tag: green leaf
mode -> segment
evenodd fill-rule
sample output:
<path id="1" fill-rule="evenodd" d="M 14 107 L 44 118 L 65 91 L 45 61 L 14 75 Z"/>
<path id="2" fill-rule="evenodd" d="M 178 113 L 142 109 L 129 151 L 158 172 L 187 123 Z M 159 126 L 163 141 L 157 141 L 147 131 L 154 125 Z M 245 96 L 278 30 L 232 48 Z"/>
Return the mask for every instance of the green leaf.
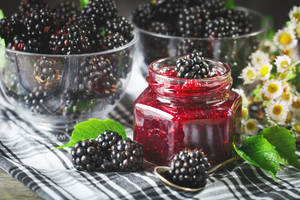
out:
<path id="1" fill-rule="evenodd" d="M 250 96 L 254 96 L 256 100 L 261 100 L 261 97 L 260 92 L 262 88 L 262 85 L 260 84 L 258 84 L 255 89 L 251 92 Z"/>
<path id="2" fill-rule="evenodd" d="M 57 147 L 57 149 L 61 149 L 67 147 L 73 147 L 77 142 L 82 141 L 88 139 L 95 139 L 106 130 L 114 131 L 115 132 L 119 133 L 122 137 L 124 140 L 126 137 L 126 133 L 124 128 L 122 124 L 113 120 L 109 119 L 104 120 L 96 119 L 90 119 L 87 121 L 81 122 L 74 126 L 74 129 L 70 140 L 67 144 Z"/>
<path id="3" fill-rule="evenodd" d="M 1 46 L 5 47 L 5 40 L 0 37 L 0 46 Z M 4 18 L 5 16 L 2 10 L 0 8 L 0 20 Z M 1 55 L 1 57 L 2 57 L 2 56 Z"/>
<path id="4" fill-rule="evenodd" d="M 275 146 L 276 150 L 279 154 L 281 158 L 285 161 L 285 163 L 293 166 L 300 169 L 300 162 L 296 154 L 296 142 L 295 138 L 291 135 L 291 132 L 287 129 L 282 127 L 274 126 L 275 127 L 270 127 L 265 129 L 258 134 L 261 135 L 265 137 L 273 146 Z"/>
<path id="5" fill-rule="evenodd" d="M 258 136 L 253 136 L 249 138 L 245 141 L 240 149 L 237 148 L 235 144 L 233 144 L 235 150 L 240 157 L 249 163 L 262 169 L 267 173 L 272 176 L 275 181 L 277 172 L 280 170 L 280 157 L 274 146 L 267 141 L 269 140 L 265 139 L 262 135 L 256 135 Z"/>
<path id="6" fill-rule="evenodd" d="M 225 6 L 226 9 L 231 9 L 231 10 L 235 9 L 235 1 L 233 0 L 227 0 Z"/>
<path id="7" fill-rule="evenodd" d="M 81 10 L 88 4 L 90 0 L 80 0 L 80 8 Z"/>
<path id="8" fill-rule="evenodd" d="M 104 26 L 101 31 L 101 34 L 104 38 L 106 35 L 106 28 Z"/>

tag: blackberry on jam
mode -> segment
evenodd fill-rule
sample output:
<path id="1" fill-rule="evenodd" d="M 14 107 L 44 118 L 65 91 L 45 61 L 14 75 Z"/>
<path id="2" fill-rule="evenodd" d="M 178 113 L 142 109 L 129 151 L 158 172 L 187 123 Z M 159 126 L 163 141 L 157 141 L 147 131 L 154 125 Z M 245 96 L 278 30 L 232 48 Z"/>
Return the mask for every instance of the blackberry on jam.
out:
<path id="1" fill-rule="evenodd" d="M 210 164 L 208 160 L 202 151 L 196 149 L 194 150 L 190 150 L 184 149 L 186 150 L 181 151 L 177 154 L 174 157 L 171 163 L 169 173 L 173 182 L 179 185 L 187 187 L 202 187 L 206 185 L 206 181 L 208 176 L 207 170 L 210 168 Z"/>
<path id="2" fill-rule="evenodd" d="M 42 51 L 41 44 L 37 39 L 31 38 L 26 35 L 22 34 L 23 35 L 18 35 L 13 38 L 7 45 L 7 48 L 14 50 L 28 52 L 34 53 L 38 53 Z"/>
<path id="3" fill-rule="evenodd" d="M 52 13 L 47 9 L 39 9 L 41 10 L 36 10 L 31 13 L 28 17 L 26 17 L 24 21 L 26 30 L 26 34 L 32 37 L 39 38 L 45 38 L 47 43 L 48 43 L 50 36 L 53 33 L 54 29 L 54 22 Z"/>
<path id="4" fill-rule="evenodd" d="M 88 53 L 92 51 L 92 47 L 87 32 L 76 25 L 71 24 L 71 25 L 64 26 L 64 27 L 56 32 L 56 33 L 52 34 L 50 40 L 49 45 L 51 53 L 56 54 L 70 55 L 71 54 L 79 54 Z"/>
<path id="5" fill-rule="evenodd" d="M 172 26 L 170 24 L 163 22 L 155 21 L 151 23 L 148 29 L 149 31 L 160 34 L 169 35 L 173 35 L 173 33 Z"/>
<path id="6" fill-rule="evenodd" d="M 94 17 L 100 23 L 98 24 L 102 24 L 106 21 L 113 18 L 117 17 L 117 10 L 116 5 L 114 0 L 92 0 L 83 8 L 82 13 L 82 15 L 85 15 L 90 17 Z"/>
<path id="7" fill-rule="evenodd" d="M 93 139 L 88 139 L 90 140 L 81 141 L 75 144 L 75 145 L 71 152 L 72 157 L 72 161 L 76 169 L 82 171 L 82 170 L 91 171 L 101 171 L 101 165 L 103 164 L 103 160 L 106 159 L 106 154 L 102 150 L 97 141 Z"/>
<path id="8" fill-rule="evenodd" d="M 141 170 L 143 165 L 143 146 L 140 144 L 131 140 L 132 139 L 128 138 L 125 140 L 119 140 L 117 144 L 113 145 L 111 149 L 111 159 L 113 164 L 117 171 L 128 172 L 132 172 Z"/>
<path id="9" fill-rule="evenodd" d="M 101 134 L 98 136 L 96 140 L 99 144 L 102 149 L 108 151 L 109 148 L 110 150 L 112 146 L 116 144 L 119 140 L 122 140 L 122 138 L 118 133 L 111 131 L 107 130 L 102 133 L 104 134 Z"/>
<path id="10" fill-rule="evenodd" d="M 30 15 L 33 11 L 40 10 L 40 9 L 47 8 L 48 7 L 45 1 L 43 0 L 21 0 L 18 8 L 20 12 L 21 13 L 25 15 L 25 16 Z"/>
<path id="11" fill-rule="evenodd" d="M 142 4 L 138 5 L 138 6 L 133 12 L 133 21 L 138 27 L 142 28 L 147 29 L 148 26 L 155 17 L 155 10 L 154 5 L 153 5 L 150 3 L 145 3 L 147 4 Z"/>
<path id="12" fill-rule="evenodd" d="M 205 60 L 201 52 L 195 52 L 181 58 L 177 59 L 176 64 L 174 71 L 177 72 L 177 76 L 181 78 L 192 79 L 199 79 L 212 77 L 214 74 L 214 70 L 212 70 L 208 63 Z"/>
<path id="13" fill-rule="evenodd" d="M 219 17 L 213 20 L 207 20 L 206 23 L 205 28 L 205 32 L 204 37 L 222 38 L 225 37 L 234 37 L 238 36 L 238 28 L 234 21 L 221 17 Z"/>
<path id="14" fill-rule="evenodd" d="M 105 50 L 114 49 L 127 44 L 129 42 L 119 33 L 114 33 L 110 35 L 106 35 L 100 42 L 100 44 L 103 50 Z"/>
<path id="15" fill-rule="evenodd" d="M 106 21 L 105 27 L 106 33 L 107 35 L 111 35 L 118 32 L 118 33 L 122 34 L 127 41 L 131 41 L 133 38 L 133 26 L 128 21 L 125 17 L 117 17 L 110 20 Z"/>
<path id="16" fill-rule="evenodd" d="M 55 22 L 57 26 L 57 27 L 62 26 L 67 22 L 71 20 L 72 20 L 73 17 L 78 15 L 79 13 L 79 9 L 75 2 L 72 0 L 69 0 L 58 3 L 54 8 L 53 11 Z"/>
<path id="17" fill-rule="evenodd" d="M 182 12 L 180 12 L 178 16 L 177 27 L 178 31 L 181 36 L 188 37 L 200 37 L 202 33 L 203 29 L 203 23 L 202 12 L 200 8 L 201 7 L 196 6 L 195 7 L 191 7 L 183 9 Z"/>

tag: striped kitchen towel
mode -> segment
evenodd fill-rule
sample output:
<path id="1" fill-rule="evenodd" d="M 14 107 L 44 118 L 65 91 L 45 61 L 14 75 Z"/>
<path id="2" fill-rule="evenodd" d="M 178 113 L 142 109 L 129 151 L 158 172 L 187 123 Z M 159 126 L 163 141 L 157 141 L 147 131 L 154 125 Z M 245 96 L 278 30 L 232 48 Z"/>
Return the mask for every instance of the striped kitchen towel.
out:
<path id="1" fill-rule="evenodd" d="M 287 167 L 278 174 L 279 183 L 277 183 L 269 176 L 259 169 L 244 163 L 229 169 L 225 169 L 216 173 L 209 178 L 208 183 L 203 191 L 196 193 L 188 193 L 172 189 L 158 180 L 151 172 L 147 171 L 136 173 L 92 173 L 77 171 L 73 167 L 68 150 L 55 150 L 55 147 L 64 143 L 69 138 L 59 131 L 51 132 L 40 132 L 36 126 L 29 122 L 22 120 L 14 110 L 6 106 L 0 105 L 0 167 L 33 191 L 42 198 L 48 200 L 61 200 L 65 199 L 84 200 L 127 199 L 167 199 L 171 200 L 180 199 L 211 199 L 215 200 L 222 199 L 300 199 L 300 170 L 291 167 Z M 127 126 L 127 132 L 132 133 L 131 127 L 132 123 L 132 112 L 131 103 L 126 96 L 110 115 L 111 118 L 119 121 Z M 298 147 L 298 156 L 300 156 L 300 145 Z"/>

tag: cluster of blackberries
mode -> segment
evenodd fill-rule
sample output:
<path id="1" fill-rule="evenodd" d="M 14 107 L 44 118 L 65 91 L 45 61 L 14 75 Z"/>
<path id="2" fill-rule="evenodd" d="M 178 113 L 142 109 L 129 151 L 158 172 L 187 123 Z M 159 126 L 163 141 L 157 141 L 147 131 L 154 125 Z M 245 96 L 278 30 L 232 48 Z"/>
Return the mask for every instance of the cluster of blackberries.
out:
<path id="1" fill-rule="evenodd" d="M 138 27 L 153 32 L 166 35 L 170 35 L 186 37 L 211 37 L 215 38 L 230 37 L 234 37 L 245 34 L 250 33 L 252 29 L 251 20 L 251 15 L 243 10 L 230 10 L 225 8 L 225 0 L 163 0 L 159 1 L 151 1 L 151 3 L 141 5 L 133 12 L 133 21 Z"/>
<path id="2" fill-rule="evenodd" d="M 192 53 L 187 55 L 183 57 L 178 58 L 176 61 L 176 65 L 173 71 L 177 72 L 177 77 L 181 78 L 192 79 L 197 79 L 210 78 L 215 76 L 216 75 L 216 71 L 213 66 L 209 65 L 207 61 L 205 59 L 202 54 L 202 52 L 194 52 Z"/>
<path id="3" fill-rule="evenodd" d="M 202 187 L 206 185 L 206 181 L 208 176 L 208 172 L 207 172 L 211 166 L 209 162 L 205 155 L 202 151 L 195 149 L 196 150 L 191 150 L 185 149 L 174 156 L 169 171 L 170 179 L 175 183 L 182 186 L 187 187 Z"/>
<path id="4" fill-rule="evenodd" d="M 0 20 L 0 37 L 4 39 L 7 47 L 16 50 L 35 53 L 56 54 L 61 54 L 65 55 L 91 53 L 116 48 L 130 42 L 133 38 L 133 26 L 128 22 L 126 18 L 118 16 L 116 6 L 114 0 L 92 0 L 80 11 L 79 7 L 74 1 L 70 0 L 60 3 L 51 9 L 43 0 L 21 0 L 20 4 L 16 13 L 9 17 Z"/>
<path id="5" fill-rule="evenodd" d="M 110 131 L 105 131 L 104 133 L 99 135 L 97 139 L 93 139 L 77 142 L 71 152 L 72 156 L 72 161 L 76 169 L 81 170 L 91 171 L 108 172 L 114 171 L 127 172 L 132 172 L 141 170 L 143 165 L 143 146 L 140 144 L 128 138 L 122 141 L 122 137 L 118 133 Z"/>

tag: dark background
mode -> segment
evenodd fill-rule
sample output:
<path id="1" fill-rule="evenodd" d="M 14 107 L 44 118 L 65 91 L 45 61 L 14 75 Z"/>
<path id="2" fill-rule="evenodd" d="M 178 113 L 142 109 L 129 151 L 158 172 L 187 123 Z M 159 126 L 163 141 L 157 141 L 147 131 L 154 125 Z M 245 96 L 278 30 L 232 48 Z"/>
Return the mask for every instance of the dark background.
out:
<path id="1" fill-rule="evenodd" d="M 283 26 L 288 19 L 288 13 L 291 8 L 295 5 L 300 5 L 300 0 L 235 0 L 236 4 L 253 9 L 259 11 L 265 15 L 274 17 L 275 26 L 277 29 Z M 151 1 L 149 0 L 116 0 L 119 10 L 120 14 L 124 16 L 129 16 L 132 10 L 140 3 Z M 0 7 L 5 13 L 7 15 L 11 14 L 16 8 L 18 4 L 19 0 L 0 0 Z M 51 5 L 55 3 L 63 0 L 48 0 Z"/>

